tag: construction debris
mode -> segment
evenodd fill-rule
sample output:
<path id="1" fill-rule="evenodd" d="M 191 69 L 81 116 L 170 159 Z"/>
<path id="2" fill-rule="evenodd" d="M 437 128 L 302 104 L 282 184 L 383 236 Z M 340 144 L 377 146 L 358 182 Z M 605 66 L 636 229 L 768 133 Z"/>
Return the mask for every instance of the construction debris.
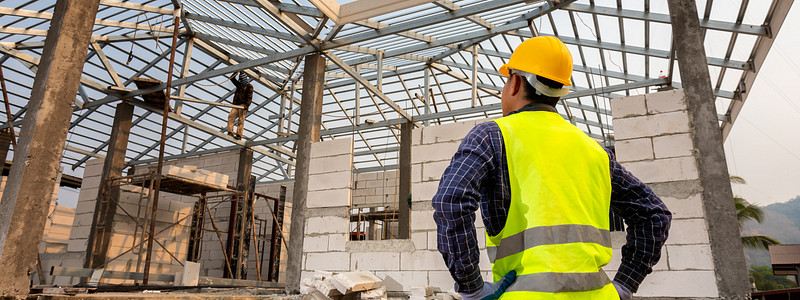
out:
<path id="1" fill-rule="evenodd" d="M 410 295 L 410 300 L 421 300 L 436 299 L 435 293 L 441 291 L 440 289 L 435 287 L 429 286 L 422 287 L 415 287 L 411 288 Z"/>
<path id="2" fill-rule="evenodd" d="M 305 296 L 304 299 L 357 299 L 384 300 L 388 299 L 382 280 L 370 272 L 362 271 L 347 272 L 336 274 L 330 272 L 320 271 L 316 271 L 313 277 L 304 279 L 301 283 L 300 292 Z"/>

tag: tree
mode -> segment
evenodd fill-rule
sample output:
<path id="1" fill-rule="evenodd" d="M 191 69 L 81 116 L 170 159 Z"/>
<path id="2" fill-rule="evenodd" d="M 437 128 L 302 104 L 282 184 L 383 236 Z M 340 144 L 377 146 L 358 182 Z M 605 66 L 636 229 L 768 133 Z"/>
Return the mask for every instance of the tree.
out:
<path id="1" fill-rule="evenodd" d="M 781 289 L 793 288 L 797 286 L 793 281 L 784 276 L 775 276 L 771 267 L 767 266 L 761 266 L 751 265 L 749 274 L 753 279 L 756 285 L 756 289 L 760 291 L 767 291 Z"/>
<path id="2" fill-rule="evenodd" d="M 734 199 L 738 223 L 741 231 L 745 222 L 752 220 L 761 223 L 764 217 L 764 212 L 762 208 L 755 204 L 751 204 L 745 199 L 734 194 Z M 780 242 L 768 236 L 742 236 L 741 240 L 744 247 L 762 249 L 768 249 L 769 245 L 780 244 Z M 746 184 L 746 181 L 742 177 L 731 175 L 730 178 L 730 182 L 736 184 Z"/>

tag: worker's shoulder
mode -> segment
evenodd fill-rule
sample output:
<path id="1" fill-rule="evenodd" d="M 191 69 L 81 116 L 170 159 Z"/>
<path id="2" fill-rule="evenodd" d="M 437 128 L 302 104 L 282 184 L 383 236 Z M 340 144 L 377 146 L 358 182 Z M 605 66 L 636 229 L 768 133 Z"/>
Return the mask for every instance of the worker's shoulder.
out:
<path id="1" fill-rule="evenodd" d="M 470 131 L 468 135 L 475 135 L 482 136 L 494 133 L 499 133 L 500 129 L 497 123 L 493 120 L 488 120 L 488 121 L 477 123 Z"/>

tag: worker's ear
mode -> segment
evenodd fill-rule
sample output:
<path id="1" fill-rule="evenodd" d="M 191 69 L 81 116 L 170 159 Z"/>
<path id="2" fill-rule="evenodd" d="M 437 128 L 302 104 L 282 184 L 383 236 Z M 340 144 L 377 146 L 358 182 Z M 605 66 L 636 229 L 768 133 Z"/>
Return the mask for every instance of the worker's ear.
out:
<path id="1" fill-rule="evenodd" d="M 520 75 L 516 74 L 512 74 L 511 79 L 510 77 L 511 83 L 511 95 L 514 96 L 522 92 L 523 88 L 522 86 L 522 82 L 523 78 Z"/>

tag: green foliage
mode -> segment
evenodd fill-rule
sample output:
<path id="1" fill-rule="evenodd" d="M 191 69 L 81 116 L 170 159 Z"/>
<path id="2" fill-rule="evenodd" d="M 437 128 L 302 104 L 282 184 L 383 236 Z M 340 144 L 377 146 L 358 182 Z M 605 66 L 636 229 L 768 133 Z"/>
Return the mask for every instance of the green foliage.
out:
<path id="1" fill-rule="evenodd" d="M 751 220 L 762 223 L 764 216 L 764 212 L 762 208 L 754 204 L 749 203 L 747 200 L 741 197 L 734 195 L 735 208 L 737 212 L 737 218 L 740 230 L 741 232 L 743 230 L 744 224 Z M 745 248 L 768 249 L 769 245 L 780 244 L 780 242 L 768 236 L 757 235 L 759 236 L 742 236 L 742 243 Z M 746 184 L 745 180 L 739 176 L 731 175 L 730 178 L 730 182 L 736 184 Z"/>
<path id="2" fill-rule="evenodd" d="M 793 281 L 784 276 L 777 276 L 773 275 L 772 267 L 766 266 L 759 266 L 751 265 L 750 275 L 755 282 L 757 290 L 762 291 L 766 291 L 782 289 L 793 288 L 797 286 Z"/>

